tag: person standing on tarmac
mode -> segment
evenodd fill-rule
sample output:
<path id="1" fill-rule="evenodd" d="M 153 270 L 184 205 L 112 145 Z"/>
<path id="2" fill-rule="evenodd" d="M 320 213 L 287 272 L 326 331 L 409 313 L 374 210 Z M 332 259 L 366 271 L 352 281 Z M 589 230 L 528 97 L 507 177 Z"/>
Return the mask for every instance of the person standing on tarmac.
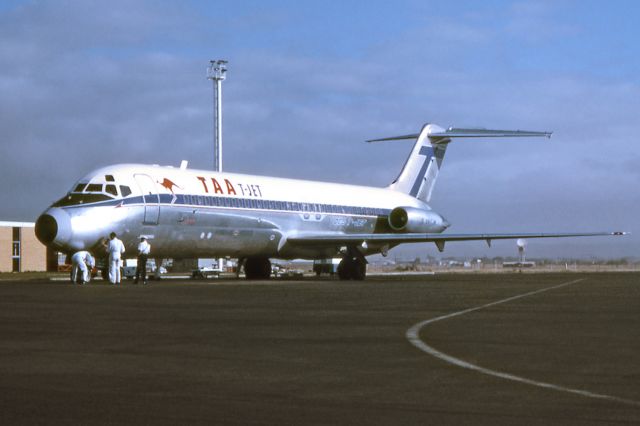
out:
<path id="1" fill-rule="evenodd" d="M 120 272 L 122 254 L 125 252 L 125 247 L 121 240 L 118 239 L 115 232 L 111 232 L 110 236 L 110 240 L 108 244 L 107 249 L 109 256 L 109 277 L 111 284 L 115 285 L 119 285 L 121 282 L 121 270 Z"/>
<path id="2" fill-rule="evenodd" d="M 147 280 L 146 265 L 151 246 L 147 241 L 146 237 L 142 236 L 140 239 L 140 242 L 137 248 L 138 252 L 136 271 L 135 277 L 134 284 L 137 284 L 139 279 L 140 275 L 142 275 L 143 283 L 145 286 L 147 284 Z"/>
<path id="3" fill-rule="evenodd" d="M 87 251 L 79 251 L 74 254 L 71 259 L 72 263 L 72 268 L 71 279 L 74 284 L 78 282 L 79 274 L 81 272 L 82 283 L 83 285 L 88 283 L 90 278 L 90 271 L 95 265 L 95 261 L 92 255 Z"/>

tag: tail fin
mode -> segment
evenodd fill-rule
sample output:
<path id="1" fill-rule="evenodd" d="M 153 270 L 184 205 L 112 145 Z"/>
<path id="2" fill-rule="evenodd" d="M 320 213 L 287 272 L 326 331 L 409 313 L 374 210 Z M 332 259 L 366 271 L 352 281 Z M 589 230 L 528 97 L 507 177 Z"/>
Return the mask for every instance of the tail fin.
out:
<path id="1" fill-rule="evenodd" d="M 400 174 L 388 188 L 411 195 L 425 202 L 429 202 L 448 144 L 453 138 L 466 137 L 472 138 L 483 137 L 511 137 L 542 136 L 549 138 L 552 132 L 538 132 L 515 130 L 516 131 L 502 130 L 474 129 L 449 128 L 445 129 L 433 124 L 425 124 L 419 134 L 401 136 L 370 140 L 366 142 L 408 139 L 417 139 L 413 149 L 406 162 Z"/>

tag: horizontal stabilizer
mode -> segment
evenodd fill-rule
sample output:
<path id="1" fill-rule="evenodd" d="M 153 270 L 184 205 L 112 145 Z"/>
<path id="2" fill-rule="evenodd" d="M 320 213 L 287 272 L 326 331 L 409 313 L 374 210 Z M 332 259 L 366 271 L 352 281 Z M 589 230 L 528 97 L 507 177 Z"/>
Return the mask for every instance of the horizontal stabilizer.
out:
<path id="1" fill-rule="evenodd" d="M 478 128 L 472 129 L 455 128 L 451 127 L 446 130 L 447 131 L 430 133 L 428 137 L 437 138 L 446 138 L 467 137 L 471 138 L 486 137 L 545 137 L 550 138 L 553 132 L 539 131 L 511 130 L 494 130 Z"/>
<path id="2" fill-rule="evenodd" d="M 428 132 L 427 136 L 433 139 L 460 138 L 500 137 L 545 137 L 550 138 L 553 132 L 541 131 L 511 130 L 497 130 L 478 128 L 458 128 L 450 127 L 443 131 Z M 414 139 L 418 138 L 421 134 L 411 134 L 368 140 L 365 142 L 376 142 L 398 140 Z"/>
<path id="3" fill-rule="evenodd" d="M 396 140 L 400 140 L 415 139 L 421 134 L 411 134 L 407 135 L 395 136 L 377 139 L 367 140 L 365 141 L 369 143 L 374 142 L 389 141 Z"/>

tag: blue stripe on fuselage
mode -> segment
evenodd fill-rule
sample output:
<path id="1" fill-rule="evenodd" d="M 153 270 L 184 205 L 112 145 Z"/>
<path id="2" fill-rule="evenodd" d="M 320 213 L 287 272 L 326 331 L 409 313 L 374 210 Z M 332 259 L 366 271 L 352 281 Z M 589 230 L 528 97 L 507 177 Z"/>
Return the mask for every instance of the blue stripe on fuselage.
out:
<path id="1" fill-rule="evenodd" d="M 144 196 L 133 196 L 122 199 L 115 199 L 92 203 L 80 204 L 62 207 L 68 209 L 91 207 L 106 207 L 122 205 L 129 206 L 176 206 L 192 208 L 220 208 L 264 210 L 271 211 L 284 211 L 296 213 L 353 215 L 358 216 L 371 216 L 388 215 L 391 210 L 387 209 L 357 206 L 333 205 L 314 203 L 285 202 L 272 200 L 240 198 L 185 194 L 151 194 Z M 301 206 L 307 205 L 306 210 Z M 312 210 L 311 206 L 316 206 Z"/>

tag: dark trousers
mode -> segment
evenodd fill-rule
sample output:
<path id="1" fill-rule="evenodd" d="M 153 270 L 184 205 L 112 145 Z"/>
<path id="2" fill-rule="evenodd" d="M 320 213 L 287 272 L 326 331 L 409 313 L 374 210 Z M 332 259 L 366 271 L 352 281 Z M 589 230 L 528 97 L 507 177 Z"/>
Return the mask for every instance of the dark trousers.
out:
<path id="1" fill-rule="evenodd" d="M 148 256 L 146 255 L 139 255 L 137 259 L 137 264 L 135 278 L 135 282 L 138 282 L 140 275 L 142 276 L 142 280 L 146 282 L 147 277 L 146 274 L 146 265 Z"/>

